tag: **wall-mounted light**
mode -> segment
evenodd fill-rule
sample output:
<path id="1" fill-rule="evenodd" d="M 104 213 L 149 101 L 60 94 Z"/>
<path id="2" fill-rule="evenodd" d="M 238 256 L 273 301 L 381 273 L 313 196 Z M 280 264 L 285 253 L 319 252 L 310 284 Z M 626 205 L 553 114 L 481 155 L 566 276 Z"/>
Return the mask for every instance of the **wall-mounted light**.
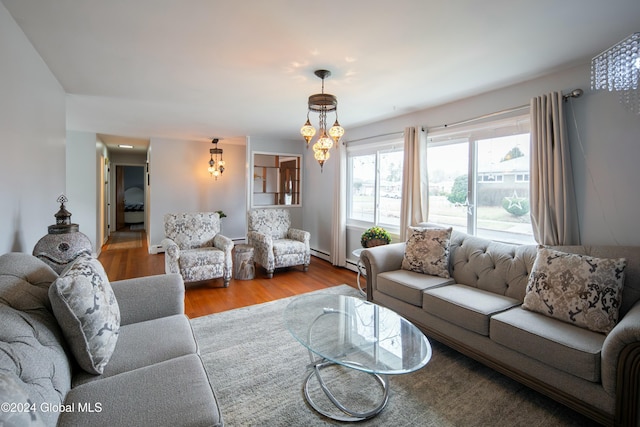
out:
<path id="1" fill-rule="evenodd" d="M 222 157 L 223 151 L 220 147 L 219 149 L 218 146 L 219 138 L 213 138 L 212 143 L 214 147 L 210 149 L 210 159 L 209 164 L 208 171 L 213 178 L 217 179 L 224 171 L 225 162 Z"/>
<path id="2" fill-rule="evenodd" d="M 620 102 L 628 109 L 636 114 L 640 114 L 640 31 L 632 34 L 625 39 L 593 58 L 591 64 L 591 89 L 596 90 L 605 90 L 619 92 Z"/>

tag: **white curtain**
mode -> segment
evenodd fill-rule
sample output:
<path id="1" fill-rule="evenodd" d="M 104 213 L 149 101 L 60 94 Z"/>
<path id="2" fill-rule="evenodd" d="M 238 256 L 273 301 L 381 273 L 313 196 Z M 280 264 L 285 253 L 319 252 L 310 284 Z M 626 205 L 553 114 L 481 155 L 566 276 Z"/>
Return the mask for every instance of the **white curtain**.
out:
<path id="1" fill-rule="evenodd" d="M 400 221 L 400 237 L 401 241 L 406 240 L 407 231 L 407 227 L 418 223 L 427 221 L 428 215 L 428 183 L 426 163 L 426 140 L 424 137 L 424 131 L 411 127 L 406 127 L 404 133 L 404 161 L 403 174 L 402 201 Z"/>
<path id="2" fill-rule="evenodd" d="M 565 123 L 562 94 L 558 91 L 531 99 L 531 151 L 530 184 L 531 215 L 534 237 L 539 244 L 550 245 L 565 245 L 580 244 L 580 239 L 569 145 Z"/>
<path id="3" fill-rule="evenodd" d="M 346 266 L 346 185 L 347 173 L 346 166 L 347 162 L 346 147 L 342 142 L 337 145 L 338 153 L 332 153 L 336 158 L 337 164 L 335 169 L 336 171 L 334 179 L 334 202 L 332 216 L 332 223 L 331 252 L 330 259 L 333 265 L 338 266 Z"/>

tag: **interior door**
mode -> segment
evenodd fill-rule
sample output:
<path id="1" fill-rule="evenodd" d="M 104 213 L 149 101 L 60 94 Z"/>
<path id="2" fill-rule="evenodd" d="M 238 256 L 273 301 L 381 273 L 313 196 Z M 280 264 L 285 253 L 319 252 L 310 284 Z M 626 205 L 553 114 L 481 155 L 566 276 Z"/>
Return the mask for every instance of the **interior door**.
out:
<path id="1" fill-rule="evenodd" d="M 125 207 L 124 184 L 124 167 L 117 165 L 116 168 L 116 230 L 119 230 L 125 227 Z"/>

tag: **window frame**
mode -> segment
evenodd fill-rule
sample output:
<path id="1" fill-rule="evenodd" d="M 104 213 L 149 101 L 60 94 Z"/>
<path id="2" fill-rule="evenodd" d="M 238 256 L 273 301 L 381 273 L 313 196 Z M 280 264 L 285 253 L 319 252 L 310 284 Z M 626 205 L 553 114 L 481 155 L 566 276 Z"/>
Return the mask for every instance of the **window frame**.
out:
<path id="1" fill-rule="evenodd" d="M 368 143 L 348 145 L 346 150 L 347 158 L 347 194 L 346 225 L 349 227 L 366 229 L 373 226 L 381 226 L 391 233 L 396 235 L 400 230 L 400 224 L 392 224 L 381 222 L 380 207 L 380 200 L 382 196 L 380 158 L 382 154 L 393 152 L 402 152 L 402 165 L 401 170 L 404 170 L 404 141 L 401 137 L 396 139 L 382 141 L 374 143 Z M 374 210 L 373 221 L 369 221 L 352 217 L 352 206 L 354 182 L 352 161 L 354 157 L 365 156 L 367 155 L 375 155 L 374 201 Z M 403 175 L 400 181 L 400 193 L 398 199 L 402 204 Z M 385 194 L 389 193 L 385 189 Z"/>
<path id="2" fill-rule="evenodd" d="M 479 167 L 478 160 L 479 141 L 512 135 L 531 134 L 529 113 L 518 112 L 520 113 L 498 114 L 490 114 L 491 117 L 471 124 L 462 124 L 454 129 L 429 130 L 427 136 L 427 157 L 429 157 L 429 148 L 440 147 L 448 145 L 467 144 L 468 153 L 467 176 L 467 201 L 466 230 L 461 230 L 468 234 L 478 236 L 478 183 L 489 185 L 505 183 L 505 173 L 500 174 L 502 180 L 484 181 L 478 171 Z M 512 244 L 535 243 L 532 229 L 530 243 L 527 238 L 518 239 L 514 233 L 514 238 L 498 240 Z M 521 184 L 529 182 L 531 171 L 525 174 L 514 174 L 514 182 Z M 515 175 L 522 175 L 524 180 L 518 181 Z M 505 233 L 505 237 L 510 233 Z"/>

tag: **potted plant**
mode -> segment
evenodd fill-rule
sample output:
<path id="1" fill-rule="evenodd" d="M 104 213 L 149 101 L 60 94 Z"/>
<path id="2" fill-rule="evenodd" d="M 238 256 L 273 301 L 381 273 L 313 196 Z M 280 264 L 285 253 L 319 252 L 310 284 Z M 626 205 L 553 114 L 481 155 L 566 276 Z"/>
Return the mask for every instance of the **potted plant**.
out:
<path id="1" fill-rule="evenodd" d="M 227 215 L 221 210 L 216 210 L 218 211 L 214 211 L 219 214 L 219 218 L 221 219 L 227 217 Z"/>
<path id="2" fill-rule="evenodd" d="M 389 244 L 391 241 L 391 237 L 389 233 L 383 228 L 378 226 L 374 226 L 366 230 L 361 236 L 361 243 L 364 248 L 367 248 L 376 246 Z"/>

